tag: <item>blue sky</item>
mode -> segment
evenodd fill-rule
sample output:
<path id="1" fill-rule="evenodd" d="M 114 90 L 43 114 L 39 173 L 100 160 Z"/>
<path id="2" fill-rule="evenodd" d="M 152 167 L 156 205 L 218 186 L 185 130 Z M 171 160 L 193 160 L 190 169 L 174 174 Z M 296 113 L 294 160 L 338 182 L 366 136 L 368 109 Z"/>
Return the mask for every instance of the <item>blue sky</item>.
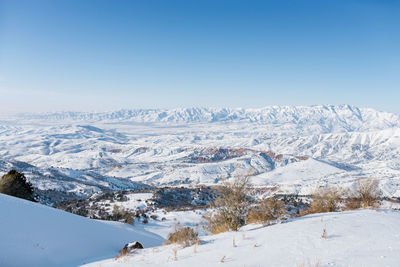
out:
<path id="1" fill-rule="evenodd" d="M 246 1 L 204 0 L 160 1 L 44 0 L 0 0 L 0 95 L 1 99 L 0 112 L 72 110 L 112 110 L 122 108 L 165 108 L 199 106 L 234 107 L 258 107 L 274 105 L 350 104 L 400 113 L 400 1 L 345 0 L 323 1 Z"/>

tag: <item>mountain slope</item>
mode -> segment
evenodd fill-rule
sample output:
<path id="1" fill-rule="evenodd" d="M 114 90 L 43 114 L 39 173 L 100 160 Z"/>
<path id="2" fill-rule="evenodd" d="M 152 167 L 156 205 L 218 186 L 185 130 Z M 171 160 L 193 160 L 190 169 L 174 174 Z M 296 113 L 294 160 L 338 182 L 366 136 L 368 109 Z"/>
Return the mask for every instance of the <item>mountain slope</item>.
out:
<path id="1" fill-rule="evenodd" d="M 96 266 L 100 264 L 105 267 L 128 266 L 190 266 L 194 267 L 209 266 L 245 266 L 249 267 L 268 266 L 361 266 L 369 267 L 382 266 L 398 266 L 400 259 L 400 234 L 398 228 L 398 222 L 400 218 L 400 211 L 389 211 L 359 210 L 348 212 L 315 214 L 292 220 L 286 223 L 263 227 L 259 225 L 249 225 L 237 232 L 231 232 L 202 237 L 203 242 L 198 246 L 195 254 L 193 246 L 177 250 L 177 260 L 174 260 L 173 251 L 173 246 L 158 247 L 152 250 L 146 249 L 118 261 L 109 260 L 93 263 L 85 266 Z M 327 239 L 320 238 L 326 228 Z M 232 245 L 235 239 L 235 247 Z"/>
<path id="2" fill-rule="evenodd" d="M 145 231 L 138 231 L 133 227 L 118 223 L 107 223 L 93 220 L 68 213 L 35 203 L 1 194 L 0 195 L 0 209 L 1 213 L 0 226 L 0 266 L 36 266 L 40 267 L 51 266 L 76 266 L 83 263 L 115 256 L 125 243 L 133 241 L 139 241 L 146 247 L 160 245 L 164 239 L 156 235 Z"/>

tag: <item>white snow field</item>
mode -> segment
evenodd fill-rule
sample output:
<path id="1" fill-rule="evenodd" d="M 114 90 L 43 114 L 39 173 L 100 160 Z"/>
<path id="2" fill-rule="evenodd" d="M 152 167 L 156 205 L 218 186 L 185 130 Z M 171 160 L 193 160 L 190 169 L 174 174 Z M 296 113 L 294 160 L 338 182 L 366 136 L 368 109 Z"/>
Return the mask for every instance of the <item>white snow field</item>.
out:
<path id="1" fill-rule="evenodd" d="M 26 266 L 43 267 L 52 266 L 76 266 L 98 260 L 109 258 L 117 255 L 119 251 L 127 242 L 138 241 L 146 247 L 160 245 L 164 239 L 157 235 L 141 229 L 140 231 L 129 225 L 114 222 L 110 223 L 93 220 L 35 203 L 5 195 L 0 193 L 0 266 L 9 267 L 16 266 L 21 267 Z"/>
<path id="2" fill-rule="evenodd" d="M 355 185 L 356 179 L 370 177 L 379 179 L 383 195 L 391 197 L 400 197 L 400 115 L 346 105 L 337 106 L 323 105 L 294 107 L 276 106 L 254 109 L 194 108 L 181 109 L 127 110 L 98 113 L 66 112 L 39 114 L 24 114 L 0 119 L 0 172 L 6 172 L 12 168 L 23 172 L 36 188 L 44 190 L 52 189 L 88 197 L 95 192 L 106 189 L 122 190 L 139 188 L 148 185 L 173 185 L 194 186 L 200 184 L 215 184 L 228 177 L 246 174 L 254 175 L 254 182 L 260 186 L 277 186 L 285 193 L 309 193 L 318 186 L 329 184 Z"/>
<path id="3" fill-rule="evenodd" d="M 201 237 L 202 242 L 194 253 L 194 246 L 183 249 L 174 245 L 158 247 L 136 251 L 131 255 L 117 259 L 112 259 L 91 263 L 85 266 L 89 267 L 150 266 L 172 266 L 193 267 L 218 266 L 275 267 L 279 266 L 290 267 L 308 266 L 312 267 L 335 266 L 359 266 L 370 267 L 390 266 L 395 267 L 400 265 L 400 212 L 392 210 L 359 210 L 336 213 L 315 214 L 291 220 L 285 223 L 264 227 L 260 225 L 249 225 L 236 232 L 229 232 L 211 236 L 205 236 Z M 321 238 L 324 229 L 326 229 L 327 239 Z M 178 248 L 176 261 L 174 259 L 174 248 Z M 233 247 L 233 238 L 235 243 Z"/>

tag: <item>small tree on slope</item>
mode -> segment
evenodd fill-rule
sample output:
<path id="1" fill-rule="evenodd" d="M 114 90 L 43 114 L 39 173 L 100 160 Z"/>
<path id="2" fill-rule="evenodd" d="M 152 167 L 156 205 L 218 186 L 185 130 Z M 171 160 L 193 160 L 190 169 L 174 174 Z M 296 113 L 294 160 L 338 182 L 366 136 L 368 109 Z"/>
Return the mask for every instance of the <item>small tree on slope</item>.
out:
<path id="1" fill-rule="evenodd" d="M 20 198 L 26 199 L 31 201 L 35 201 L 34 199 L 33 188 L 31 184 L 26 179 L 23 173 L 20 173 L 15 170 L 10 170 L 7 174 L 3 175 L 0 181 L 0 193 L 1 193 L 13 196 Z"/>
<path id="2" fill-rule="evenodd" d="M 249 177 L 247 176 L 235 178 L 233 181 L 224 183 L 220 190 L 220 196 L 213 202 L 211 206 L 215 211 L 205 218 L 207 222 L 206 229 L 215 234 L 231 230 L 235 231 L 245 224 L 250 204 L 248 196 Z"/>

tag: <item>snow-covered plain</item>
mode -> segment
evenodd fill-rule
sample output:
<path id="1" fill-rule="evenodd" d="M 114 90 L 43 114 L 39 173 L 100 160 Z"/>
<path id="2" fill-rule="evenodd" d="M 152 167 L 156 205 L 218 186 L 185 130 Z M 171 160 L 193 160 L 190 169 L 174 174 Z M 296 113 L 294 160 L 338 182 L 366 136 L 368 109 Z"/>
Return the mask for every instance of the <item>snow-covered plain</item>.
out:
<path id="1" fill-rule="evenodd" d="M 394 266 L 400 266 L 400 231 L 398 225 L 400 218 L 400 212 L 391 210 L 359 210 L 336 213 L 315 214 L 293 219 L 285 223 L 264 227 L 260 225 L 249 225 L 236 232 L 229 232 L 211 236 L 201 236 L 202 243 L 194 250 L 194 246 L 183 249 L 172 245 L 136 251 L 132 254 L 117 260 L 113 259 L 97 262 L 85 265 L 89 267 L 102 266 L 191 266 L 245 266 L 249 267 L 268 266 L 321 266 Z M 324 229 L 326 229 L 327 239 L 321 237 Z M 174 248 L 177 248 L 177 260 L 174 260 Z"/>
<path id="2" fill-rule="evenodd" d="M 125 244 L 132 241 L 140 241 L 145 247 L 158 246 L 165 240 L 156 234 L 121 223 L 97 221 L 24 200 L 0 194 L 0 266 L 10 267 L 15 266 L 49 267 L 58 266 L 76 266 L 86 263 L 116 256 Z"/>
<path id="3" fill-rule="evenodd" d="M 356 179 L 368 177 L 378 178 L 384 195 L 400 197 L 400 115 L 344 105 L 339 106 L 282 107 L 275 106 L 258 109 L 220 109 L 202 108 L 159 110 L 123 110 L 115 112 L 93 113 L 65 112 L 42 114 L 24 114 L 14 117 L 3 118 L 0 122 L 0 171 L 7 172 L 11 167 L 23 171 L 36 187 L 44 190 L 53 189 L 87 196 L 102 189 L 131 189 L 143 187 L 143 183 L 151 185 L 181 185 L 214 184 L 236 175 L 251 174 L 255 184 L 261 186 L 278 186 L 283 193 L 310 193 L 316 186 L 330 184 L 354 184 Z"/>

